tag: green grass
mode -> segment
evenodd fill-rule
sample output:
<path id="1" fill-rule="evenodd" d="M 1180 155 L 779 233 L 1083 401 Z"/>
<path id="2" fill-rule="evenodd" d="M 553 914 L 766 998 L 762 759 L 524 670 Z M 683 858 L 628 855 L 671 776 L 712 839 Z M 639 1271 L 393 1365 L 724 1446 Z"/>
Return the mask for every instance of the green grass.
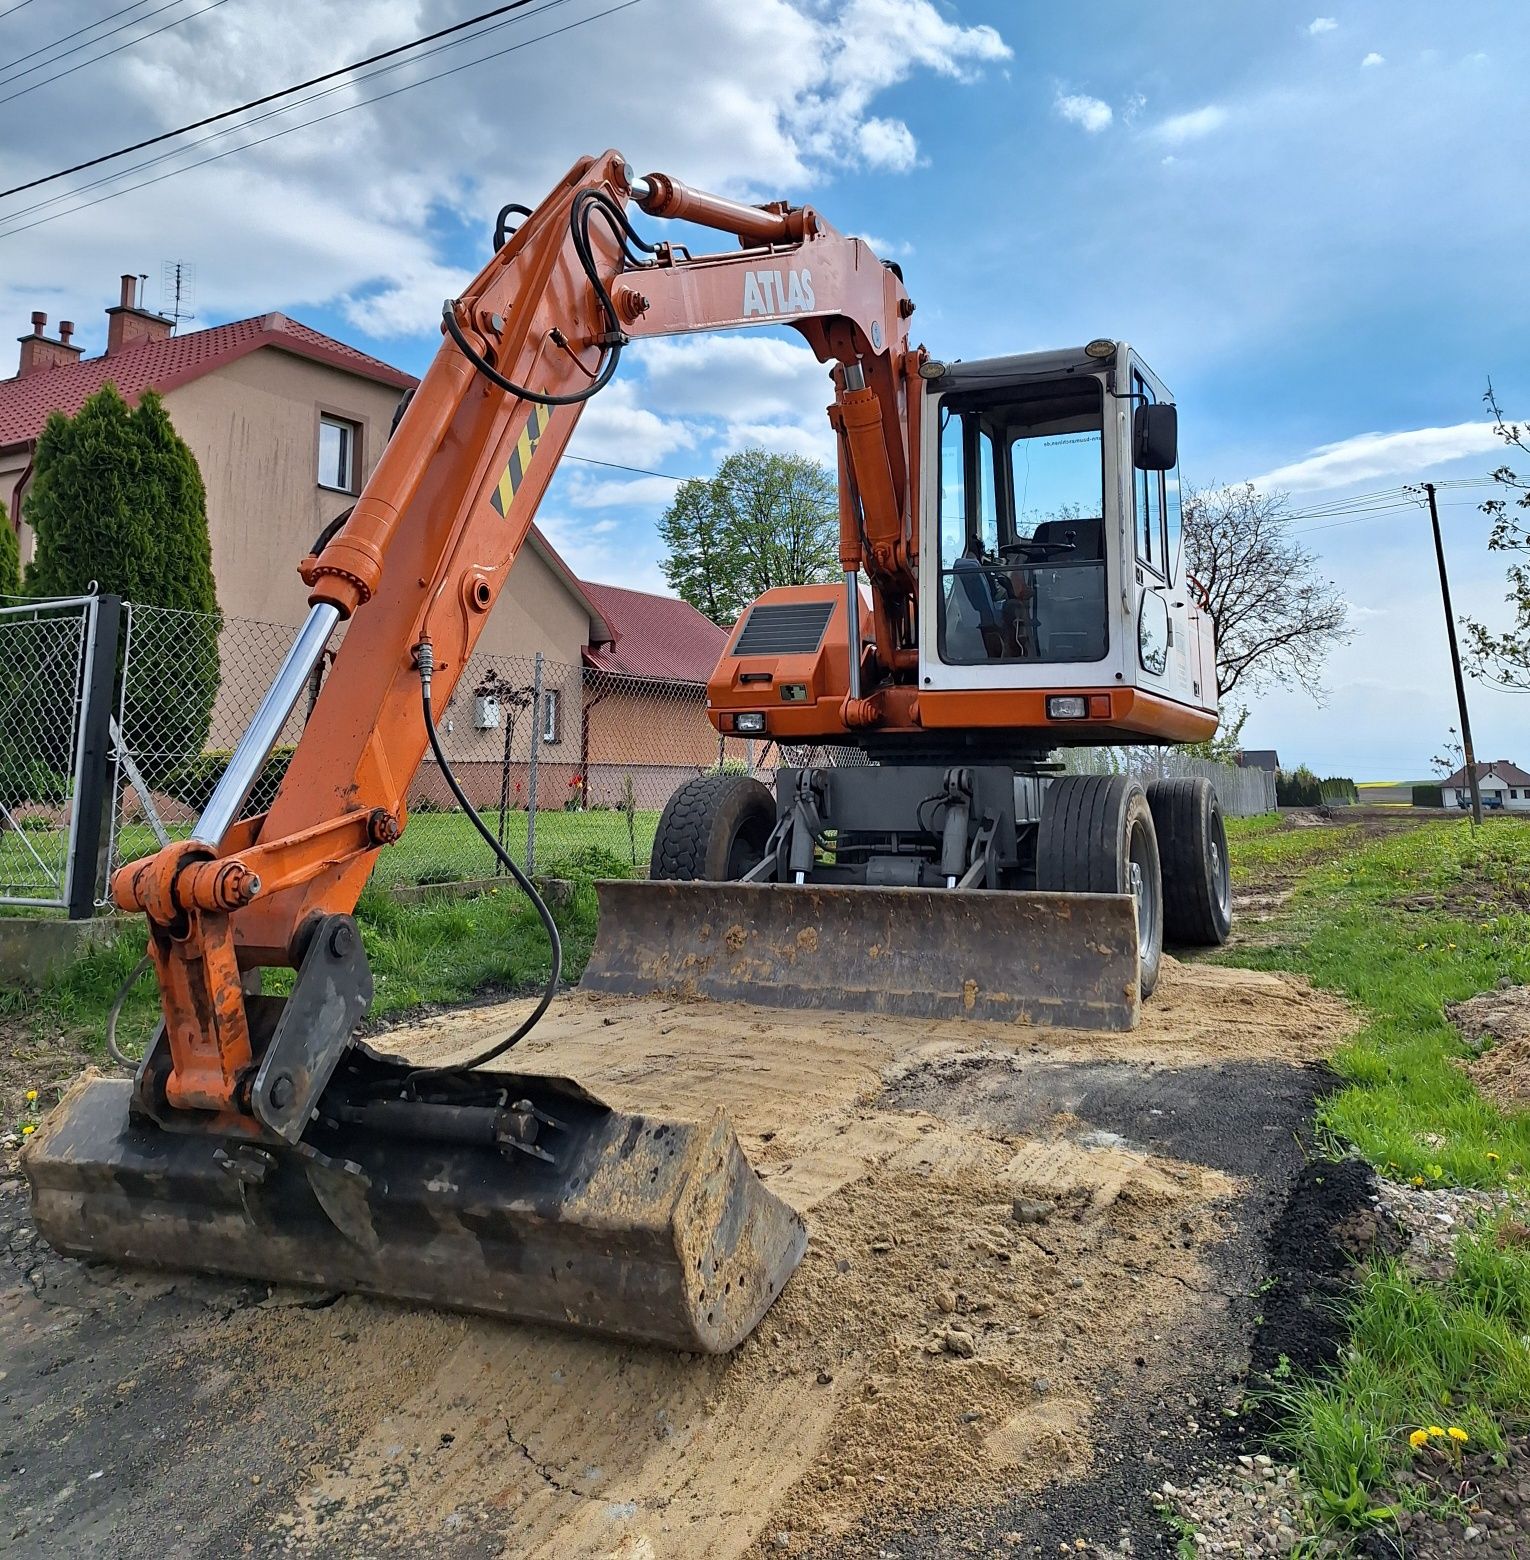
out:
<path id="1" fill-rule="evenodd" d="M 1267 826 L 1229 831 L 1236 876 L 1245 883 L 1297 873 L 1293 895 L 1274 922 L 1275 943 L 1231 950 L 1219 957 L 1244 965 L 1300 972 L 1353 1000 L 1365 1015 L 1361 1030 L 1332 1060 L 1345 1085 L 1319 1106 L 1318 1124 L 1334 1153 L 1356 1148 L 1385 1175 L 1424 1184 L 1509 1188 L 1516 1204 L 1530 1158 L 1530 1112 L 1505 1114 L 1480 1095 L 1454 1060 L 1469 1054 L 1444 1014 L 1444 1004 L 1509 982 L 1530 983 L 1530 821 L 1504 819 L 1474 834 L 1463 820 L 1432 823 L 1372 840 L 1351 828 L 1276 832 Z M 1324 1377 L 1276 1384 L 1280 1448 L 1298 1464 L 1320 1519 L 1342 1528 L 1391 1521 L 1380 1494 L 1410 1464 L 1430 1475 L 1407 1499 L 1450 1506 L 1453 1463 L 1437 1438 L 1422 1452 L 1409 1447 L 1408 1432 L 1433 1425 L 1462 1427 L 1473 1445 L 1499 1449 L 1506 1432 L 1530 1426 L 1530 1255 L 1519 1226 L 1505 1215 L 1458 1239 L 1451 1280 L 1431 1285 L 1389 1262 L 1372 1265 L 1345 1306 L 1350 1341 L 1339 1367 Z"/>
<path id="2" fill-rule="evenodd" d="M 1223 955 L 1237 964 L 1297 971 L 1355 1001 L 1368 1016 L 1358 1035 L 1332 1058 L 1334 1067 L 1348 1085 L 1320 1106 L 1319 1127 L 1351 1144 L 1388 1174 L 1456 1185 L 1503 1186 L 1530 1168 L 1530 1112 L 1508 1117 L 1483 1098 L 1452 1060 L 1470 1054 L 1444 1015 L 1444 1003 L 1490 990 L 1503 978 L 1514 984 L 1530 983 L 1530 899 L 1520 899 L 1530 881 L 1530 822 L 1502 819 L 1473 835 L 1468 824 L 1451 820 L 1361 843 L 1348 829 L 1299 831 L 1305 835 L 1351 836 L 1337 855 L 1310 851 L 1284 914 L 1275 924 L 1280 941 Z M 1246 846 L 1232 845 L 1235 870 Z M 1268 870 L 1268 854 L 1252 876 Z"/>
<path id="3" fill-rule="evenodd" d="M 358 905 L 356 915 L 374 978 L 375 994 L 370 1013 L 374 1020 L 405 1013 L 424 1004 L 459 1004 L 487 994 L 535 990 L 546 978 L 550 958 L 545 931 L 530 904 L 508 880 L 504 888 L 468 899 L 434 896 L 405 907 L 379 887 L 369 886 Z M 0 1012 L 36 1033 L 67 1036 L 94 1058 L 103 1058 L 107 1014 L 115 994 L 144 951 L 142 925 L 126 921 L 114 935 L 95 944 L 44 990 L 8 989 L 0 993 Z M 571 905 L 554 909 L 564 946 L 564 981 L 576 982 L 588 958 L 597 922 L 594 890 L 587 880 L 577 885 Z M 157 993 L 153 980 L 146 974 L 137 984 L 122 1013 L 118 1035 L 125 1049 L 136 1052 L 158 1021 Z M 277 994 L 290 987 L 290 971 L 267 972 L 265 989 Z"/>

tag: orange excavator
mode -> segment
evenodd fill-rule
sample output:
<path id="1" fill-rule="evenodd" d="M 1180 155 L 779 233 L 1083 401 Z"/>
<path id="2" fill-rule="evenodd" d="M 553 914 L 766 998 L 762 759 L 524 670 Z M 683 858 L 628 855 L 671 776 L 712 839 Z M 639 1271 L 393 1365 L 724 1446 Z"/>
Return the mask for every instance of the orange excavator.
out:
<path id="1" fill-rule="evenodd" d="M 1222 818 L 1206 783 L 1063 774 L 1051 755 L 1070 744 L 1193 742 L 1217 728 L 1210 623 L 1178 566 L 1177 412 L 1164 386 L 1122 341 L 964 363 L 937 360 L 908 340 L 912 304 L 897 268 L 805 206 L 738 204 L 606 155 L 580 160 L 540 206 L 502 211 L 490 264 L 443 312 L 444 340 L 352 510 L 301 563 L 311 611 L 190 838 L 118 870 L 111 891 L 120 910 L 145 914 L 164 1019 L 133 1078 L 83 1078 L 30 1140 L 24 1155 L 39 1230 L 66 1254 L 367 1291 L 708 1352 L 733 1348 L 753 1327 L 801 1259 L 804 1222 L 756 1179 L 723 1112 L 700 1124 L 615 1112 L 571 1080 L 492 1067 L 542 1016 L 558 982 L 558 927 L 527 881 L 554 947 L 553 975 L 530 1017 L 494 1048 L 457 1066 L 423 1068 L 357 1040 L 372 984 L 352 910 L 376 860 L 406 828 L 406 794 L 428 750 L 456 788 L 432 711 L 457 685 L 586 403 L 611 381 L 630 340 L 681 332 L 790 325 L 830 369 L 839 460 L 841 582 L 770 590 L 741 615 L 708 688 L 717 730 L 776 746 L 775 793 L 748 776 L 704 774 L 680 788 L 660 819 L 649 882 L 601 884 L 601 930 L 583 983 L 596 991 L 1123 1029 L 1154 982 L 1163 936 L 1208 944 L 1226 937 L 1229 899 Z M 248 795 L 340 623 L 345 638 L 268 812 L 246 816 Z M 704 255 L 641 235 L 631 209 L 733 235 L 738 249 Z M 285 997 L 260 992 L 261 969 L 295 971 Z"/>

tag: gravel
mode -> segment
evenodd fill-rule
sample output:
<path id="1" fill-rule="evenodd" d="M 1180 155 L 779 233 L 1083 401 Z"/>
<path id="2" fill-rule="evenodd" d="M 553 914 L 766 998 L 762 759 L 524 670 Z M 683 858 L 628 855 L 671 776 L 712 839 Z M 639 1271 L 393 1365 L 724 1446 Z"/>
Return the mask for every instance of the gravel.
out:
<path id="1" fill-rule="evenodd" d="M 1406 1265 L 1423 1275 L 1436 1279 L 1448 1277 L 1454 1267 L 1453 1250 L 1457 1234 L 1470 1229 L 1482 1215 L 1496 1213 L 1508 1204 L 1508 1194 L 1502 1190 L 1414 1187 L 1405 1183 L 1378 1179 L 1374 1202 L 1402 1231 L 1408 1243 L 1401 1254 Z"/>
<path id="2" fill-rule="evenodd" d="M 1192 1541 L 1198 1553 L 1207 1555 L 1282 1556 L 1291 1554 L 1301 1541 L 1303 1496 L 1297 1471 L 1261 1454 L 1239 1456 L 1235 1464 L 1208 1472 L 1186 1488 L 1165 1480 L 1158 1489 L 1158 1500 L 1193 1529 Z M 1336 1553 L 1337 1546 L 1329 1540 L 1312 1552 L 1322 1555 Z"/>

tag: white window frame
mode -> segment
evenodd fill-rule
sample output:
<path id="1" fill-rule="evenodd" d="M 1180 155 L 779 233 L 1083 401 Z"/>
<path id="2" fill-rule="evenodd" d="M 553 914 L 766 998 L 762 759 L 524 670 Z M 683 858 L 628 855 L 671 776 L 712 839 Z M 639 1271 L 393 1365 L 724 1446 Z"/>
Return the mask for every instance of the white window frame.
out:
<path id="1" fill-rule="evenodd" d="M 539 739 L 543 745 L 557 745 L 561 739 L 561 689 L 546 689 L 543 693 L 543 708 Z"/>
<path id="2" fill-rule="evenodd" d="M 322 411 L 319 418 L 318 445 L 316 456 L 317 485 L 324 490 L 353 494 L 357 491 L 361 432 L 361 425 L 356 421 Z M 327 481 L 324 467 L 324 430 L 331 426 L 343 434 L 347 480 L 342 485 Z"/>

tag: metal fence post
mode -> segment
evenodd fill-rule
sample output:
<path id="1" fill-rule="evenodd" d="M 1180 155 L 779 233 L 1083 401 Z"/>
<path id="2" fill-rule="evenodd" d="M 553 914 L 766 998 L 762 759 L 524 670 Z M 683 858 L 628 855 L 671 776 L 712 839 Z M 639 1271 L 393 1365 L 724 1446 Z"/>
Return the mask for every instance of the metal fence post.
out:
<path id="1" fill-rule="evenodd" d="M 535 872 L 535 856 L 539 752 L 544 721 L 543 705 L 544 693 L 543 687 L 544 657 L 542 651 L 535 654 L 532 707 L 533 719 L 529 764 L 528 787 L 528 814 L 526 860 L 526 870 L 528 877 Z"/>
<path id="2" fill-rule="evenodd" d="M 90 612 L 87 649 L 81 685 L 80 746 L 74 791 L 66 898 L 69 920 L 87 920 L 93 916 L 109 859 L 111 834 L 107 808 L 114 805 L 111 728 L 117 654 L 122 615 L 120 598 L 112 594 L 96 598 Z"/>

